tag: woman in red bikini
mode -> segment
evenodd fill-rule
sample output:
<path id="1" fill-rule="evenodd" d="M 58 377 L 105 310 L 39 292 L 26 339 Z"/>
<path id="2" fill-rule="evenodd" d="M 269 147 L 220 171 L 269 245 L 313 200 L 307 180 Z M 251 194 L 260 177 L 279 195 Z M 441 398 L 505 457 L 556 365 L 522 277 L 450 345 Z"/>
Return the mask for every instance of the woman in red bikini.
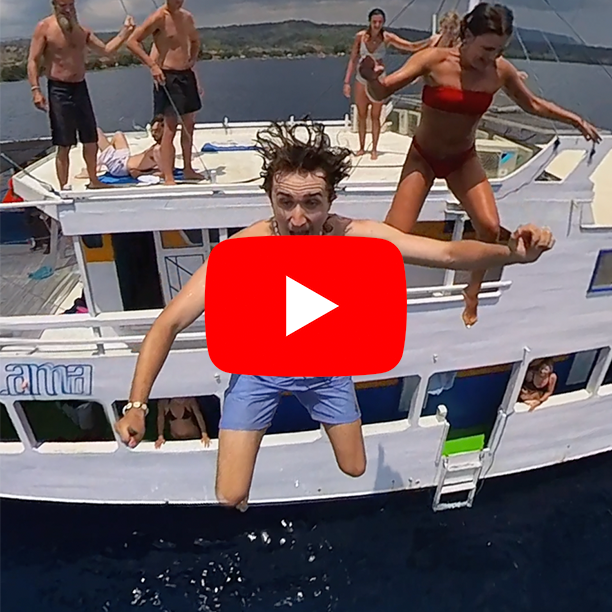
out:
<path id="1" fill-rule="evenodd" d="M 382 70 L 371 58 L 365 57 L 360 66 L 360 73 L 368 82 L 368 92 L 375 100 L 382 100 L 421 77 L 424 82 L 421 120 L 404 163 L 398 188 L 386 219 L 387 223 L 407 233 L 412 231 L 435 178 L 445 178 L 450 189 L 462 204 L 470 218 L 479 239 L 486 242 L 498 241 L 500 222 L 493 192 L 475 149 L 476 131 L 481 117 L 488 109 L 496 93 L 502 89 L 526 112 L 570 124 L 579 129 L 587 140 L 599 141 L 600 137 L 595 128 L 576 114 L 535 96 L 525 85 L 517 69 L 501 56 L 513 32 L 513 13 L 504 6 L 481 3 L 462 19 L 461 43 L 458 47 L 425 49 L 412 56 L 401 69 L 387 76 L 381 76 Z M 478 293 L 485 274 L 484 270 L 473 273 L 464 294 L 466 306 L 462 316 L 466 326 L 471 327 L 477 320 Z"/>

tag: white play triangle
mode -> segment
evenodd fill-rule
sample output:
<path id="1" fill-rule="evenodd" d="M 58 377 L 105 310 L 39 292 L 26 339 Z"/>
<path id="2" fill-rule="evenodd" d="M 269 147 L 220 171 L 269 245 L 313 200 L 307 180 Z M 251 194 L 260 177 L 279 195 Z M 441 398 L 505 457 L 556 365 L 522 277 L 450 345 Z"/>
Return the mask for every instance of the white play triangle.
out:
<path id="1" fill-rule="evenodd" d="M 330 301 L 287 276 L 286 279 L 286 336 L 291 334 L 314 321 L 338 307 L 338 305 Z"/>

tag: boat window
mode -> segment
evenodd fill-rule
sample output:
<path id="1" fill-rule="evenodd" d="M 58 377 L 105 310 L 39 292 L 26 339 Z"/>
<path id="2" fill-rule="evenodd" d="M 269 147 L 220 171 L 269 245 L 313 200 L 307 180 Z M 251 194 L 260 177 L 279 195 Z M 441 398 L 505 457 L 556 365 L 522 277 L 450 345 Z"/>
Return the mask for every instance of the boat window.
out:
<path id="1" fill-rule="evenodd" d="M 102 405 L 94 401 L 85 401 L 81 399 L 63 399 L 51 401 L 24 401 L 20 403 L 38 444 L 46 442 L 77 442 L 114 441 L 112 430 L 104 412 Z"/>
<path id="2" fill-rule="evenodd" d="M 19 437 L 9 416 L 5 405 L 0 402 L 0 442 L 19 442 Z"/>
<path id="3" fill-rule="evenodd" d="M 112 236 L 112 242 L 115 254 L 115 262 L 124 310 L 128 311 L 164 308 L 164 302 L 156 255 L 154 238 L 151 232 L 116 234 Z"/>
<path id="4" fill-rule="evenodd" d="M 435 288 L 429 294 L 419 293 L 412 296 L 409 291 L 409 297 L 415 299 L 431 297 L 443 297 L 438 293 L 438 288 L 443 286 L 467 284 L 470 278 L 470 271 L 449 270 L 429 268 L 413 265 L 405 265 L 407 289 L 417 289 L 421 287 L 428 287 Z M 429 238 L 446 241 L 451 241 L 455 232 L 458 239 L 476 239 L 476 234 L 470 221 L 448 219 L 444 221 L 418 221 L 412 233 Z M 484 280 L 485 283 L 495 283 L 501 280 L 503 268 L 499 267 L 487 270 Z M 503 227 L 500 234 L 500 243 L 507 242 L 511 233 Z M 498 291 L 498 287 L 482 288 L 483 293 Z M 454 227 L 459 223 L 456 233 Z"/>
<path id="5" fill-rule="evenodd" d="M 167 249 L 203 247 L 203 241 L 202 230 L 198 229 L 193 229 L 189 230 L 183 230 L 161 231 L 162 248 Z"/>
<path id="6" fill-rule="evenodd" d="M 545 406 L 548 399 L 566 395 L 570 398 L 581 399 L 572 394 L 578 392 L 587 393 L 588 384 L 599 360 L 607 355 L 608 348 L 599 348 L 563 355 L 550 356 L 534 359 L 530 364 L 518 398 L 519 405 L 528 410 L 534 410 L 541 406 Z M 554 378 L 550 378 L 551 374 Z"/>
<path id="7" fill-rule="evenodd" d="M 447 455 L 456 453 L 482 450 L 486 445 L 496 420 L 507 387 L 510 380 L 513 363 L 507 363 L 478 368 L 434 373 L 428 381 L 426 403 L 421 416 L 434 416 L 441 404 L 447 408 L 447 419 L 450 425 L 450 429 L 444 449 L 443 454 Z"/>
<path id="8" fill-rule="evenodd" d="M 146 419 L 146 429 L 143 441 L 156 442 L 159 437 L 159 428 L 161 427 L 164 443 L 171 443 L 177 440 L 190 440 L 202 438 L 202 433 L 199 423 L 199 414 L 203 418 L 207 434 L 210 439 L 218 438 L 220 414 L 220 399 L 214 395 L 196 397 L 155 398 L 148 401 L 149 413 Z M 118 400 L 113 403 L 114 411 L 118 420 L 122 415 L 122 410 L 128 400 Z M 163 423 L 158 423 L 159 410 L 170 408 L 171 414 L 166 413 Z M 197 415 L 195 411 L 200 411 Z"/>
<path id="9" fill-rule="evenodd" d="M 588 291 L 590 293 L 608 292 L 612 290 L 612 249 L 608 250 L 601 250 L 598 255 Z"/>
<path id="10" fill-rule="evenodd" d="M 609 367 L 602 383 L 602 385 L 605 385 L 612 384 L 612 362 Z"/>
<path id="11" fill-rule="evenodd" d="M 421 377 L 415 376 L 403 378 L 395 378 L 382 380 L 359 382 L 354 385 L 364 425 L 389 422 L 407 419 L 411 399 L 418 386 Z M 309 431 L 314 431 L 320 428 L 320 423 L 311 418 L 310 414 L 295 395 L 287 392 L 281 395 L 281 400 L 271 425 L 266 433 L 270 434 L 293 433 Z M 403 388 L 410 392 L 404 392 L 404 402 L 400 404 Z"/>
<path id="12" fill-rule="evenodd" d="M 244 229 L 246 228 L 228 228 L 227 232 L 228 238 L 231 237 Z"/>

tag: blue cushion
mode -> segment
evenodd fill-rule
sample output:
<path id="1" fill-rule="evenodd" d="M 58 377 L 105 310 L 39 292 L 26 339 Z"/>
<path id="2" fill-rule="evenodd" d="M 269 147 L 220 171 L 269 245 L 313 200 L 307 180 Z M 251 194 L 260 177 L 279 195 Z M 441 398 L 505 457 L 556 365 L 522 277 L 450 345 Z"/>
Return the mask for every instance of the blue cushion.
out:
<path id="1" fill-rule="evenodd" d="M 248 151 L 257 150 L 255 145 L 248 145 L 226 144 L 215 144 L 208 142 L 203 145 L 201 152 L 215 153 L 225 151 L 223 152 L 240 151 Z"/>
<path id="2" fill-rule="evenodd" d="M 124 184 L 139 184 L 138 180 L 130 176 L 121 177 L 117 177 L 107 172 L 103 175 L 98 178 L 102 183 L 111 185 Z M 183 180 L 183 169 L 174 169 L 174 175 L 175 179 L 179 180 Z"/>

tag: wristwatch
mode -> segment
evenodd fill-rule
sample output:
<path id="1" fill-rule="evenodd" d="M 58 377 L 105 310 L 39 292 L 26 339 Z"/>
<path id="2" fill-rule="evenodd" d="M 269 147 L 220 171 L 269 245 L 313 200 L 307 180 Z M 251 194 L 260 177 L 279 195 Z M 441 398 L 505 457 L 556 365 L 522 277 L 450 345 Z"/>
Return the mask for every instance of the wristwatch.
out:
<path id="1" fill-rule="evenodd" d="M 146 403 L 137 401 L 135 402 L 129 402 L 124 406 L 122 412 L 124 416 L 130 408 L 135 408 L 140 409 L 144 411 L 145 416 L 148 414 L 149 410 Z"/>

